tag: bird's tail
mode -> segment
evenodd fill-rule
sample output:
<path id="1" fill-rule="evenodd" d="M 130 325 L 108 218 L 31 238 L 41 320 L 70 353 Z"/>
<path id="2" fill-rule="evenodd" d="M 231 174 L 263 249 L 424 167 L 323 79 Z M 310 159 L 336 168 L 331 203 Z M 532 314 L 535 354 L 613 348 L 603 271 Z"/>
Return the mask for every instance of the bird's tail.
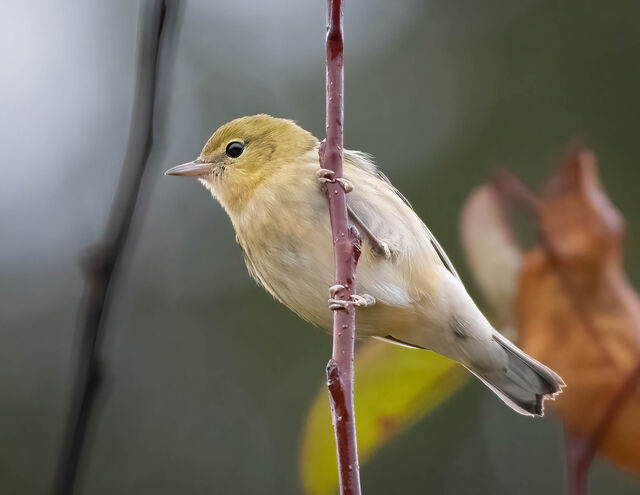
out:
<path id="1" fill-rule="evenodd" d="M 509 406 L 520 414 L 534 416 L 544 416 L 544 400 L 549 398 L 553 399 L 556 394 L 560 393 L 565 384 L 561 377 L 550 369 L 532 358 L 519 349 L 507 339 L 494 331 L 494 338 L 504 350 L 507 356 L 507 363 L 504 369 L 488 372 L 467 368 Z"/>

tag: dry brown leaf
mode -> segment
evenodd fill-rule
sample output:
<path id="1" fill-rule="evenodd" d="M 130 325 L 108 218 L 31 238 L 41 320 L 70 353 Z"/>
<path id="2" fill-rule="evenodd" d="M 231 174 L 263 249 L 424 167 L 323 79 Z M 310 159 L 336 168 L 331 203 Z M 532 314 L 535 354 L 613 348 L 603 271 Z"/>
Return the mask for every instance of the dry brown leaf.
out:
<path id="1" fill-rule="evenodd" d="M 570 433 L 577 437 L 588 438 L 599 425 L 607 407 L 636 365 L 640 356 L 640 301 L 624 274 L 622 263 L 623 220 L 603 191 L 598 180 L 595 157 L 591 151 L 580 149 L 567 156 L 549 181 L 538 205 L 541 246 L 525 255 L 516 302 L 516 318 L 520 345 L 527 352 L 559 373 L 568 385 L 564 392 L 551 406 L 561 417 Z M 606 430 L 598 451 L 622 467 L 640 475 L 640 390 L 638 382 Z"/>

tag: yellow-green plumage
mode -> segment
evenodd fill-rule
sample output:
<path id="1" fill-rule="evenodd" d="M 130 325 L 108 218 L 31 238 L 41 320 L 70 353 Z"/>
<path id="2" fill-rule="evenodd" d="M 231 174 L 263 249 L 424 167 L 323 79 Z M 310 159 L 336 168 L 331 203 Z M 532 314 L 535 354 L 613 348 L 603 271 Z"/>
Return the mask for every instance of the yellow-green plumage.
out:
<path id="1" fill-rule="evenodd" d="M 542 414 L 542 399 L 559 391 L 562 380 L 552 371 L 528 357 L 495 331 L 473 303 L 446 256 L 420 218 L 365 154 L 344 150 L 344 175 L 355 187 L 347 196 L 348 207 L 376 238 L 388 246 L 392 256 L 384 257 L 375 252 L 369 238 L 363 238 L 363 250 L 357 269 L 356 292 L 373 296 L 377 301 L 375 305 L 357 310 L 357 331 L 360 336 L 372 336 L 402 342 L 410 346 L 434 350 L 459 362 L 468 368 L 513 408 L 522 414 Z M 167 173 L 182 175 L 196 175 L 226 210 L 232 222 L 252 276 L 277 299 L 305 319 L 329 329 L 333 318 L 327 304 L 328 289 L 334 282 L 334 263 L 327 203 L 316 175 L 319 168 L 317 139 L 290 120 L 258 115 L 234 120 L 218 129 L 208 141 L 196 162 L 174 168 Z M 238 157 L 230 156 L 227 148 L 232 143 L 243 149 Z"/>
<path id="2" fill-rule="evenodd" d="M 292 161 L 296 156 L 300 156 L 311 150 L 317 145 L 317 141 L 311 134 L 298 126 L 292 127 L 292 122 L 282 119 L 274 119 L 266 114 L 236 119 L 218 129 L 206 143 L 200 155 L 201 160 L 207 163 L 230 163 L 225 154 L 225 148 L 229 142 L 242 141 L 246 146 L 245 151 L 234 163 L 234 172 L 229 174 L 217 193 L 227 209 L 239 212 L 250 199 L 255 190 L 278 169 Z"/>

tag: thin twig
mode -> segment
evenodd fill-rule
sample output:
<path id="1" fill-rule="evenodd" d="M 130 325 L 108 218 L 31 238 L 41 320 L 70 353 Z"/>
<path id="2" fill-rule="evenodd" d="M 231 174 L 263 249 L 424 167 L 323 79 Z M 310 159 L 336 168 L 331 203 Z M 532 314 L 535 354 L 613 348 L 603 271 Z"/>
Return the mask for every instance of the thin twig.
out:
<path id="1" fill-rule="evenodd" d="M 588 442 L 586 455 L 592 459 L 603 440 L 609 428 L 614 421 L 627 400 L 631 398 L 640 378 L 640 356 L 637 362 L 615 393 L 610 399 L 606 407 L 600 420 L 593 431 Z"/>
<path id="2" fill-rule="evenodd" d="M 76 483 L 77 473 L 89 423 L 94 413 L 96 399 L 100 391 L 103 372 L 101 358 L 105 319 L 114 296 L 113 287 L 119 273 L 118 269 L 126 246 L 153 140 L 154 101 L 156 93 L 161 42 L 167 35 L 169 20 L 175 21 L 177 13 L 167 14 L 167 0 L 148 0 L 142 9 L 139 37 L 138 60 L 134 99 L 128 144 L 118 186 L 111 209 L 105 234 L 103 240 L 91 250 L 83 265 L 86 280 L 82 306 L 78 321 L 79 344 L 77 369 L 73 378 L 72 394 L 64 437 L 52 493 L 59 495 L 72 495 Z"/>
<path id="3" fill-rule="evenodd" d="M 538 213 L 540 205 L 540 200 L 518 177 L 503 169 L 499 169 L 494 172 L 492 178 L 491 183 L 497 191 L 499 199 L 502 200 L 503 207 L 506 211 L 506 203 L 512 203 L 528 213 L 534 215 Z"/>
<path id="4" fill-rule="evenodd" d="M 587 480 L 589 469 L 597 451 L 613 423 L 626 402 L 632 395 L 635 390 L 640 379 L 640 357 L 636 364 L 629 373 L 616 392 L 609 400 L 600 419 L 591 433 L 587 438 L 579 437 L 571 434 L 565 428 L 565 444 L 566 454 L 569 471 L 569 495 L 585 495 L 587 491 Z"/>
<path id="5" fill-rule="evenodd" d="M 353 397 L 353 367 L 355 332 L 355 308 L 353 304 L 345 304 L 344 308 L 334 310 L 332 358 L 327 365 L 327 379 L 336 439 L 340 488 L 341 495 L 357 495 L 361 493 L 360 484 Z M 341 0 L 327 0 L 328 14 L 326 49 L 327 64 L 326 75 L 326 142 L 319 148 L 320 167 L 333 171 L 335 179 L 343 178 L 343 164 L 342 160 L 344 107 L 343 102 L 343 12 Z M 355 228 L 349 228 L 344 186 L 339 180 L 326 183 L 333 240 L 336 272 L 336 284 L 342 287 L 334 294 L 337 298 L 348 302 L 355 293 L 355 273 L 360 250 L 360 240 Z"/>
<path id="6" fill-rule="evenodd" d="M 586 495 L 587 491 L 587 481 L 590 464 L 590 460 L 585 463 L 584 454 L 584 444 L 587 442 L 582 438 L 573 435 L 565 428 L 564 432 L 565 446 L 565 452 L 567 463 L 568 481 L 569 495 Z"/>

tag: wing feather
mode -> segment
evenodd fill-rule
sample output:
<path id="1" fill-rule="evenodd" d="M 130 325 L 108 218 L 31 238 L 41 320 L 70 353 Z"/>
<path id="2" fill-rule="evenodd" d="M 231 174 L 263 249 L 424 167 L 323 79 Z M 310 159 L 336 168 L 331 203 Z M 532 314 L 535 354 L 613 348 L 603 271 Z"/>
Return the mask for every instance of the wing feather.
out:
<path id="1" fill-rule="evenodd" d="M 382 182 L 402 200 L 411 210 L 415 211 L 408 200 L 391 182 L 388 178 L 378 167 L 373 161 L 372 156 L 365 153 L 354 151 L 344 150 L 344 159 L 352 165 L 368 173 Z M 422 222 L 423 227 L 430 241 L 432 247 L 437 254 L 439 259 L 445 268 L 457 279 L 462 283 L 460 278 L 452 263 L 444 250 L 427 226 Z"/>

